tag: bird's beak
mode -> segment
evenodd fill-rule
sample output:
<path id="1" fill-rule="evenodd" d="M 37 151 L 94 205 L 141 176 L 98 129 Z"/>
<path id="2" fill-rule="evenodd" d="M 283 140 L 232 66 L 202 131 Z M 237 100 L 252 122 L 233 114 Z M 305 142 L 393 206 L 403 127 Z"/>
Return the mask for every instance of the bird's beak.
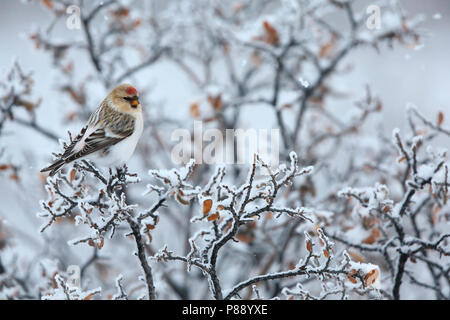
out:
<path id="1" fill-rule="evenodd" d="M 132 107 L 137 107 L 139 105 L 139 101 L 136 97 L 136 99 L 133 99 L 131 102 Z"/>

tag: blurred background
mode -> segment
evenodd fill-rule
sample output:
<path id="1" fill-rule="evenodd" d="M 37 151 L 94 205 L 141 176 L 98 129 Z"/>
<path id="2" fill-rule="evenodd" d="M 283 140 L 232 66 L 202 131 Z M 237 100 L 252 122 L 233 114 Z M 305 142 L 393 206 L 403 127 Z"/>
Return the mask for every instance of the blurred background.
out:
<path id="1" fill-rule="evenodd" d="M 371 93 L 382 101 L 381 121 L 388 132 L 397 127 L 402 130 L 408 126 L 405 111 L 406 104 L 412 103 L 427 117 L 434 119 L 439 111 L 449 111 L 450 91 L 450 2 L 446 0 L 398 0 L 408 16 L 416 16 L 422 20 L 417 29 L 421 35 L 421 44 L 411 49 L 404 46 L 382 47 L 379 52 L 370 47 L 358 47 L 347 55 L 339 64 L 341 70 L 352 70 L 330 80 L 336 95 L 346 97 L 335 101 L 329 106 L 337 117 L 344 116 L 347 105 L 362 97 L 367 84 L 371 88 Z M 7 74 L 14 62 L 18 62 L 25 73 L 31 71 L 34 82 L 32 92 L 34 101 L 41 99 L 40 105 L 35 111 L 35 116 L 41 126 L 62 139 L 67 139 L 67 130 L 77 132 L 84 119 L 75 117 L 75 121 L 69 121 L 70 114 L 79 108 L 70 96 L 61 94 L 61 87 L 67 85 L 69 78 L 62 78 L 60 69 L 56 68 L 55 56 L 43 49 L 45 45 L 38 48 L 31 35 L 47 31 L 53 20 L 53 14 L 48 1 L 26 1 L 4 0 L 0 2 L 0 67 L 2 76 Z M 16 243 L 24 256 L 34 257 L 37 251 L 45 255 L 43 248 L 47 235 L 40 235 L 38 231 L 43 221 L 35 216 L 40 210 L 39 201 L 46 197 L 42 184 L 45 179 L 38 171 L 51 160 L 50 154 L 58 150 L 58 143 L 32 129 L 10 121 L 4 126 L 0 141 L 0 148 L 5 149 L 4 161 L 20 164 L 20 180 L 13 183 L 5 176 L 0 177 L 0 216 L 14 232 L 21 235 L 21 241 Z M 203 95 L 203 91 L 173 61 L 161 60 L 135 74 L 132 79 L 138 88 L 144 84 L 148 116 L 155 121 L 159 119 L 175 119 L 189 126 L 192 115 L 192 104 Z M 268 106 L 250 105 L 240 114 L 243 127 L 270 128 L 277 125 L 273 116 L 267 116 Z M 77 85 L 93 70 L 87 50 L 72 50 L 68 55 L 77 65 L 70 79 Z M 85 35 L 82 29 L 69 30 L 65 25 L 65 19 L 59 19 L 52 28 L 52 44 L 83 41 Z M 92 111 L 105 95 L 105 89 L 96 79 L 89 78 L 89 88 L 85 90 L 87 104 Z M 122 1 L 144 14 L 157 15 L 168 5 L 165 1 L 149 1 L 138 2 Z M 143 159 L 134 156 L 129 165 L 131 170 L 145 176 L 149 168 Z M 92 31 L 94 36 L 111 20 L 110 15 L 101 13 L 95 21 Z M 129 66 L 137 64 L 141 58 L 137 53 L 130 53 L 124 63 Z M 235 68 L 239 69 L 249 63 L 247 58 L 237 56 Z M 355 9 L 364 10 L 372 1 L 356 1 Z M 162 232 L 157 242 L 170 241 L 170 234 Z M 17 110 L 17 117 L 27 118 L 27 110 Z M 155 161 L 150 164 L 156 166 L 163 163 L 170 168 L 172 166 L 164 160 Z M 331 24 L 339 20 L 332 12 L 328 17 Z M 449 147 L 448 140 L 443 139 L 444 146 Z M 84 256 L 81 250 L 74 249 L 80 256 Z M 443 124 L 450 125 L 447 118 Z M 144 187 L 137 187 L 141 193 Z M 114 250 L 106 246 L 106 250 Z"/>

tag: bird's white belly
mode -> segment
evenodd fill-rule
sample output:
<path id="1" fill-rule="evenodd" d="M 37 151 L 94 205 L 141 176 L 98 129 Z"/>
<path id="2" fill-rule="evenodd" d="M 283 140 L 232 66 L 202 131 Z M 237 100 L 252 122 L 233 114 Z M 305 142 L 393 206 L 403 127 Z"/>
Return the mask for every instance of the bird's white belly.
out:
<path id="1" fill-rule="evenodd" d="M 120 166 L 129 160 L 132 155 L 141 136 L 143 131 L 143 121 L 140 116 L 135 122 L 135 127 L 134 131 L 132 135 L 128 137 L 114 145 L 108 148 L 108 152 L 106 154 L 98 153 L 95 154 L 95 158 L 92 159 L 95 163 L 101 166 L 109 167 Z"/>

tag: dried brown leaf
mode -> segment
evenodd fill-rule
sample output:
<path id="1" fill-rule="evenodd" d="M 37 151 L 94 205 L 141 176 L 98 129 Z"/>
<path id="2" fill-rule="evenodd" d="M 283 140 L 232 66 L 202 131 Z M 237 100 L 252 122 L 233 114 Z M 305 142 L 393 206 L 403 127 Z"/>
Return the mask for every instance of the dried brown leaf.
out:
<path id="1" fill-rule="evenodd" d="M 43 5 L 49 9 L 51 9 L 49 10 L 53 9 L 53 4 L 51 0 L 42 0 Z"/>
<path id="2" fill-rule="evenodd" d="M 220 216 L 219 212 L 215 212 L 217 213 L 212 214 L 209 216 L 208 216 L 207 220 L 209 221 L 213 221 L 219 218 Z"/>
<path id="3" fill-rule="evenodd" d="M 441 126 L 444 120 L 444 116 L 443 112 L 439 112 L 438 114 L 437 125 L 440 126 Z"/>
<path id="4" fill-rule="evenodd" d="M 311 252 L 312 248 L 312 244 L 311 241 L 307 241 L 306 243 L 306 247 L 307 251 Z"/>
<path id="5" fill-rule="evenodd" d="M 72 169 L 70 173 L 70 182 L 71 182 L 75 179 L 76 171 L 75 169 Z"/>
<path id="6" fill-rule="evenodd" d="M 193 102 L 192 104 L 191 102 L 189 109 L 189 113 L 192 118 L 199 118 L 200 116 L 199 106 L 199 102 Z"/>
<path id="7" fill-rule="evenodd" d="M 210 211 L 212 207 L 213 202 L 212 199 L 207 199 L 203 201 L 203 215 L 207 215 Z"/>
<path id="8" fill-rule="evenodd" d="M 266 34 L 264 40 L 268 44 L 276 46 L 279 45 L 279 36 L 277 31 L 268 21 L 264 21 L 263 24 L 265 31 Z"/>
<path id="9" fill-rule="evenodd" d="M 363 263 L 365 262 L 365 258 L 363 256 L 356 252 L 352 250 L 348 250 L 348 253 L 349 255 L 352 259 L 353 260 L 357 262 Z"/>
<path id="10" fill-rule="evenodd" d="M 371 285 L 375 282 L 379 275 L 379 273 L 378 269 L 373 269 L 365 276 L 364 280 L 366 285 Z"/>

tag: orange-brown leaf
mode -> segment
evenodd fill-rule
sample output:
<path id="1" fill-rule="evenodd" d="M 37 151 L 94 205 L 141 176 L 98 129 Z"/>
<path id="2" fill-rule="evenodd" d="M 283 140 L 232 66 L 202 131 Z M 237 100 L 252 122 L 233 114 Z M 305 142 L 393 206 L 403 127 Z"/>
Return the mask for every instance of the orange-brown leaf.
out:
<path id="1" fill-rule="evenodd" d="M 99 250 L 102 249 L 102 248 L 104 244 L 104 238 L 101 238 L 100 243 L 97 244 L 97 247 Z"/>
<path id="2" fill-rule="evenodd" d="M 16 101 L 16 105 L 24 106 L 27 111 L 31 111 L 38 105 L 30 101 L 19 98 Z"/>
<path id="3" fill-rule="evenodd" d="M 382 103 L 380 102 L 382 101 L 378 101 L 376 108 L 377 111 L 382 111 L 383 107 Z"/>
<path id="4" fill-rule="evenodd" d="M 441 126 L 444 120 L 444 116 L 443 112 L 439 112 L 438 115 L 437 125 L 440 126 Z"/>
<path id="5" fill-rule="evenodd" d="M 321 58 L 325 57 L 329 57 L 332 53 L 335 47 L 336 41 L 335 37 L 332 37 L 329 41 L 322 46 L 319 52 L 319 57 Z"/>
<path id="6" fill-rule="evenodd" d="M 346 275 L 349 277 L 351 277 L 355 275 L 356 274 L 356 270 L 355 269 L 351 269 L 349 273 Z"/>
<path id="7" fill-rule="evenodd" d="M 312 244 L 311 241 L 307 241 L 306 243 L 306 247 L 307 251 L 311 252 L 312 248 Z"/>
<path id="8" fill-rule="evenodd" d="M 213 221 L 219 218 L 220 216 L 219 212 L 215 212 L 217 213 L 212 214 L 209 216 L 208 216 L 207 220 L 209 221 Z"/>
<path id="9" fill-rule="evenodd" d="M 215 110 L 219 110 L 221 109 L 223 104 L 222 101 L 221 94 L 218 95 L 214 97 L 209 95 L 208 98 L 208 100 L 210 104 L 213 108 Z"/>
<path id="10" fill-rule="evenodd" d="M 354 284 L 358 283 L 357 282 L 357 280 L 355 278 L 351 277 L 347 278 L 350 279 L 348 280 Z"/>
<path id="11" fill-rule="evenodd" d="M 44 5 L 45 6 L 49 9 L 53 9 L 53 4 L 51 0 L 42 0 L 42 2 Z"/>
<path id="12" fill-rule="evenodd" d="M 200 117 L 199 104 L 198 102 L 193 102 L 192 104 L 191 102 L 189 109 L 189 113 L 192 118 L 198 118 Z"/>
<path id="13" fill-rule="evenodd" d="M 95 294 L 96 293 L 92 293 L 88 295 L 82 300 L 90 300 Z"/>
<path id="14" fill-rule="evenodd" d="M 81 92 L 77 92 L 72 88 L 70 87 L 67 89 L 71 97 L 74 101 L 80 105 L 83 105 L 86 101 L 86 99 L 83 93 Z"/>
<path id="15" fill-rule="evenodd" d="M 77 115 L 78 114 L 74 111 L 72 111 L 68 113 L 67 118 L 68 121 L 73 121 Z"/>
<path id="16" fill-rule="evenodd" d="M 254 240 L 254 236 L 250 233 L 246 232 L 242 232 L 238 234 L 237 233 L 236 238 L 240 241 L 246 243 L 252 243 Z"/>
<path id="17" fill-rule="evenodd" d="M 112 13 L 116 18 L 126 17 L 128 16 L 130 11 L 129 9 L 125 7 L 122 7 L 116 10 L 113 10 Z"/>
<path id="18" fill-rule="evenodd" d="M 325 257 L 327 258 L 331 257 L 330 256 L 329 252 L 325 249 L 323 251 Z"/>
<path id="19" fill-rule="evenodd" d="M 379 273 L 378 269 L 373 269 L 365 276 L 364 280 L 366 285 L 371 285 L 375 282 L 379 275 Z"/>
<path id="20" fill-rule="evenodd" d="M 55 271 L 52 276 L 52 280 L 53 288 L 55 288 L 55 290 L 58 286 L 57 282 L 56 281 L 56 275 L 58 275 L 58 272 Z"/>
<path id="21" fill-rule="evenodd" d="M 133 28 L 135 28 L 139 27 L 142 23 L 141 19 L 138 19 L 134 20 L 133 24 Z"/>
<path id="22" fill-rule="evenodd" d="M 72 169 L 70 173 L 70 182 L 71 182 L 75 179 L 76 171 L 75 169 Z"/>
<path id="23" fill-rule="evenodd" d="M 272 45 L 277 46 L 279 43 L 279 36 L 277 31 L 269 22 L 265 21 L 264 20 L 263 24 L 266 34 L 265 38 L 265 42 Z"/>
<path id="24" fill-rule="evenodd" d="M 354 261 L 363 263 L 365 262 L 365 258 L 363 256 L 356 252 L 352 250 L 348 250 L 348 253 L 349 255 Z"/>
<path id="25" fill-rule="evenodd" d="M 203 201 L 203 214 L 206 215 L 209 213 L 212 207 L 213 201 L 210 199 L 205 199 L 207 200 Z"/>
<path id="26" fill-rule="evenodd" d="M 375 228 L 372 228 L 371 234 L 362 241 L 362 243 L 367 244 L 373 244 L 381 235 L 381 233 L 378 228 L 374 227 Z"/>
<path id="27" fill-rule="evenodd" d="M 189 203 L 190 202 L 179 195 L 181 194 L 177 194 L 176 197 L 179 202 L 184 205 L 188 205 Z"/>
<path id="28" fill-rule="evenodd" d="M 6 170 L 11 166 L 7 164 L 3 164 L 1 165 L 0 166 L 0 170 Z"/>

